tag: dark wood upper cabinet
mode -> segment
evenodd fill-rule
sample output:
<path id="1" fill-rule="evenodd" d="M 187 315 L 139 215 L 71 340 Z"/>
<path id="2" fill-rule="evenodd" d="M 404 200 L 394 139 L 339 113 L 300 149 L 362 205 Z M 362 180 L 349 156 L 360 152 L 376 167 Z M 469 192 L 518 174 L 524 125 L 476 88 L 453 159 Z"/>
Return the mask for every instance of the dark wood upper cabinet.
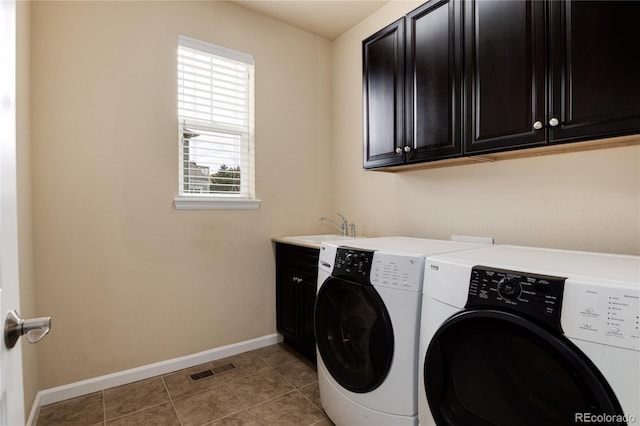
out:
<path id="1" fill-rule="evenodd" d="M 551 101 L 548 120 L 557 119 L 557 125 L 550 125 L 549 141 L 553 143 L 566 142 L 637 133 L 640 128 L 640 56 L 637 43 L 640 39 L 640 1 L 554 1 L 549 3 L 550 11 L 550 54 L 551 59 L 550 84 Z"/>
<path id="2" fill-rule="evenodd" d="M 403 112 L 404 92 L 404 19 L 400 19 L 366 39 L 363 43 L 363 100 L 364 168 L 371 168 L 401 164 L 405 159 L 395 151 L 404 145 L 404 116 Z"/>
<path id="3" fill-rule="evenodd" d="M 462 153 L 462 93 L 461 89 L 462 73 L 461 4 L 454 0 L 432 0 L 409 14 L 363 41 L 364 168 L 387 167 L 435 160 L 458 156 Z"/>
<path id="4" fill-rule="evenodd" d="M 565 150 L 551 145 L 640 134 L 640 56 L 637 52 L 637 42 L 640 38 L 640 1 L 526 0 L 431 0 L 367 39 L 363 42 L 364 168 L 385 168 L 452 159 L 448 164 L 461 164 L 465 158 L 492 154 L 491 159 L 514 156 L 506 151 L 540 148 L 535 153 Z M 598 144 L 581 144 L 593 148 Z"/>
<path id="5" fill-rule="evenodd" d="M 432 0 L 406 16 L 406 98 L 405 111 L 406 117 L 405 148 L 406 163 L 430 161 L 460 155 L 462 151 L 462 47 L 461 30 L 462 12 L 460 3 L 453 0 Z"/>
<path id="6" fill-rule="evenodd" d="M 546 82 L 545 17 L 545 3 L 541 1 L 517 1 L 471 0 L 465 2 L 465 91 L 466 109 L 465 113 L 466 133 L 465 153 L 478 153 L 509 148 L 519 148 L 546 144 L 545 122 Z"/>

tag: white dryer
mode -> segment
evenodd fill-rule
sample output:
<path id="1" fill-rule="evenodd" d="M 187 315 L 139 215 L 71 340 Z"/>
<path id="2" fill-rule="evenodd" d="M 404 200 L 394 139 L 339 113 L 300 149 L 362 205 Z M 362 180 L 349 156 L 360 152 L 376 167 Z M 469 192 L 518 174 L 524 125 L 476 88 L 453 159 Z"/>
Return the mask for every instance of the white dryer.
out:
<path id="1" fill-rule="evenodd" d="M 492 246 L 469 251 L 433 256 L 426 259 L 424 294 L 422 309 L 419 372 L 419 421 L 421 425 L 536 425 L 600 424 L 617 425 L 640 423 L 640 350 L 639 337 L 640 257 L 507 246 Z"/>
<path id="2" fill-rule="evenodd" d="M 376 425 L 417 425 L 417 378 L 418 332 L 425 257 L 430 254 L 475 248 L 476 244 L 398 237 L 359 239 L 322 243 L 319 260 L 318 289 L 314 319 L 317 347 L 318 379 L 321 400 L 324 410 L 337 426 Z"/>

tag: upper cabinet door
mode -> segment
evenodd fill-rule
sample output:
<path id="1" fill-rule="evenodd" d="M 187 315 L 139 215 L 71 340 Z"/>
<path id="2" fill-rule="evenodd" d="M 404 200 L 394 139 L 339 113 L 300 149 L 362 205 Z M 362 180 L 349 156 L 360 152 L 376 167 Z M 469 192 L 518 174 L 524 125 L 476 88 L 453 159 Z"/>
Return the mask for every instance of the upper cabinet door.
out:
<path id="1" fill-rule="evenodd" d="M 554 120 L 550 125 L 550 142 L 561 142 L 637 133 L 640 126 L 640 56 L 638 48 L 640 37 L 640 1 L 555 1 L 550 3 L 551 59 L 550 85 L 552 96 L 548 120 Z"/>
<path id="2" fill-rule="evenodd" d="M 465 153 L 477 153 L 544 145 L 546 137 L 545 114 L 546 94 L 545 7 L 545 1 L 516 1 L 470 0 L 465 3 L 465 103 Z"/>
<path id="3" fill-rule="evenodd" d="M 404 116 L 403 112 L 404 96 L 404 18 L 390 25 L 363 41 L 363 98 L 364 168 L 371 168 L 403 164 L 404 160 L 402 148 L 404 144 Z"/>
<path id="4" fill-rule="evenodd" d="M 453 0 L 432 0 L 407 15 L 406 24 L 406 101 L 405 108 L 407 128 L 405 134 L 406 163 L 420 162 L 456 156 L 462 154 L 462 51 L 461 26 L 462 16 L 461 3 Z"/>

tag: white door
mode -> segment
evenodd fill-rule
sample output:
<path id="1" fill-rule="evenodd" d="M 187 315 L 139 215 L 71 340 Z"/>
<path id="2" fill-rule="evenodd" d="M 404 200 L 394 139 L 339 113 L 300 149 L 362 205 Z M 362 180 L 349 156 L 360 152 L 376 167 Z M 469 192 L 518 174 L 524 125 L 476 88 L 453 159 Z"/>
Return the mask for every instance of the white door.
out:
<path id="1" fill-rule="evenodd" d="M 0 339 L 0 426 L 16 426 L 25 424 L 22 373 L 22 364 L 21 343 L 16 344 L 10 351 L 4 344 L 5 319 L 10 310 L 19 310 L 17 235 L 16 170 L 16 23 L 15 0 L 0 0 L 0 212 L 0 331 L 3 335 Z"/>

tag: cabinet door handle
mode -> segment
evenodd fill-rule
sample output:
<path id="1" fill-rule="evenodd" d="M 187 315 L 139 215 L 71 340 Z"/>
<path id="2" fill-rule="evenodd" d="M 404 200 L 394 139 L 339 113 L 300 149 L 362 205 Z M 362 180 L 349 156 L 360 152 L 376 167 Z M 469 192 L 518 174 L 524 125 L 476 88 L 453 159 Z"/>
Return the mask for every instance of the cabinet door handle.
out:
<path id="1" fill-rule="evenodd" d="M 395 150 L 396 153 L 398 154 L 402 154 L 402 149 L 399 147 L 398 146 Z"/>
<path id="2" fill-rule="evenodd" d="M 554 127 L 559 125 L 559 120 L 556 118 L 554 117 L 550 119 L 549 124 L 550 126 Z"/>
<path id="3" fill-rule="evenodd" d="M 542 129 L 543 125 L 541 121 L 537 121 L 533 124 L 533 128 L 536 130 Z"/>
<path id="4" fill-rule="evenodd" d="M 407 153 L 409 153 L 411 151 L 411 147 L 409 146 L 405 146 L 404 148 L 404 152 Z"/>

